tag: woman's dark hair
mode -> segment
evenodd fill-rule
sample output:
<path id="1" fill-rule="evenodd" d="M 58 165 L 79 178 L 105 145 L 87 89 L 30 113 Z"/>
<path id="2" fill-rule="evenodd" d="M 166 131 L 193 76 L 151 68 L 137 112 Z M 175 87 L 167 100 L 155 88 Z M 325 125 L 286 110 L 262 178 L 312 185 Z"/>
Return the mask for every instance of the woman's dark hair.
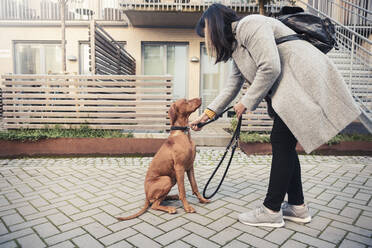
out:
<path id="1" fill-rule="evenodd" d="M 204 37 L 205 20 L 207 20 L 208 27 L 209 33 L 209 37 L 216 51 L 216 59 L 215 63 L 223 61 L 225 62 L 229 60 L 236 45 L 235 38 L 232 32 L 231 23 L 240 20 L 235 11 L 221 4 L 213 4 L 203 13 L 196 26 L 196 31 L 199 36 Z"/>

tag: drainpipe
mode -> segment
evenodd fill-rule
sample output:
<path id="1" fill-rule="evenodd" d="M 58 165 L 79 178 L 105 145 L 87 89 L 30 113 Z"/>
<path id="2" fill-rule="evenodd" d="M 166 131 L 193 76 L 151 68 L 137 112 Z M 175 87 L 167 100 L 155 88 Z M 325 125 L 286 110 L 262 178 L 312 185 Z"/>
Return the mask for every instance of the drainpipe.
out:
<path id="1" fill-rule="evenodd" d="M 265 15 L 265 12 L 264 7 L 265 1 L 263 0 L 259 0 L 259 12 L 261 15 Z"/>
<path id="2" fill-rule="evenodd" d="M 62 49 L 62 71 L 64 75 L 66 72 L 66 48 L 65 31 L 65 10 L 66 4 L 68 0 L 60 0 L 61 18 L 61 23 L 62 35 L 61 39 Z"/>

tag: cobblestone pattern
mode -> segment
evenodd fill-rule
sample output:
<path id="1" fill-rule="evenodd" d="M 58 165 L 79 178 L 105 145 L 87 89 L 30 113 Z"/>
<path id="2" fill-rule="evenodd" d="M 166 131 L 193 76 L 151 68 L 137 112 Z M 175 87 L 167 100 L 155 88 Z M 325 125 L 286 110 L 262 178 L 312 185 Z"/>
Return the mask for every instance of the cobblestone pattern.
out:
<path id="1" fill-rule="evenodd" d="M 210 204 L 202 205 L 192 196 L 188 182 L 186 182 L 188 200 L 198 212 L 194 214 L 185 213 L 179 200 L 165 203 L 177 207 L 177 214 L 171 215 L 166 213 L 150 210 L 138 218 L 128 221 L 120 222 L 116 220 L 115 216 L 126 216 L 138 211 L 144 202 L 143 183 L 147 167 L 152 158 L 107 158 L 25 159 L 0 160 L 0 247 L 147 247 L 280 247 L 372 247 L 372 157 L 300 156 L 302 168 L 305 199 L 309 204 L 313 219 L 311 223 L 303 225 L 287 221 L 285 227 L 280 229 L 250 227 L 237 222 L 237 214 L 243 211 L 247 211 L 261 204 L 266 193 L 271 160 L 271 156 L 247 156 L 237 151 L 225 182 Z M 219 149 L 200 149 L 197 155 L 196 168 L 196 177 L 201 191 L 223 151 Z M 171 193 L 178 193 L 175 186 Z"/>

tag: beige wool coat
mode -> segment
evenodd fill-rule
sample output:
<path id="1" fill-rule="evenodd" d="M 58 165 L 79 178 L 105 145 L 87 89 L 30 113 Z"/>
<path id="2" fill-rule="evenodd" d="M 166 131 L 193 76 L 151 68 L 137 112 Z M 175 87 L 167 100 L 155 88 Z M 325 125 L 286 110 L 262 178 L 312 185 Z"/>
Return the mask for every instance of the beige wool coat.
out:
<path id="1" fill-rule="evenodd" d="M 276 46 L 275 39 L 286 35 L 295 34 L 292 30 L 276 19 L 259 15 L 250 15 L 237 22 L 232 23 L 232 28 L 237 41 L 237 45 L 232 55 L 233 63 L 233 70 L 224 88 L 208 108 L 219 114 L 234 99 L 241 89 L 245 79 L 250 85 L 240 102 L 247 106 L 247 111 L 254 111 L 267 94 L 271 99 L 272 106 L 294 135 L 307 153 L 309 153 L 331 139 L 361 114 L 359 107 L 353 99 L 342 77 L 330 59 L 324 54 L 308 42 L 300 40 L 289 41 Z"/>

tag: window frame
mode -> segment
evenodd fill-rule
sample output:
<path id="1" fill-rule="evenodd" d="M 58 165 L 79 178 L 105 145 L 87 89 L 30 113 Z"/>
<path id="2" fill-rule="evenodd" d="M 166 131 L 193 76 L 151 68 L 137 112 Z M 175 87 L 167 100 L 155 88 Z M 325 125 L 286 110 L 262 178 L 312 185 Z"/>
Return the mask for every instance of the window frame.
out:
<path id="1" fill-rule="evenodd" d="M 60 40 L 12 40 L 12 49 L 13 49 L 12 53 L 13 59 L 12 58 L 13 66 L 13 74 L 16 74 L 16 45 L 19 44 L 33 44 L 50 45 L 54 45 L 54 44 L 63 46 L 62 45 Z M 42 65 L 45 70 L 45 55 L 44 53 Z M 47 74 L 47 72 L 44 73 Z M 67 40 L 66 43 L 67 45 Z M 62 47 L 61 48 L 62 50 Z"/>
<path id="2" fill-rule="evenodd" d="M 199 79 L 199 97 L 202 98 L 203 94 L 203 82 L 203 72 L 202 67 L 203 61 L 203 47 L 206 47 L 205 42 L 201 41 L 199 45 L 199 52 L 200 50 L 199 59 L 200 63 L 199 64 L 199 72 L 200 70 Z M 223 119 L 230 118 L 229 116 L 229 114 L 230 116 L 232 111 L 230 110 L 222 116 Z M 228 80 L 230 75 L 231 75 L 231 66 L 233 65 L 229 65 L 230 67 L 228 73 L 227 71 L 227 76 L 226 80 L 227 80 Z M 229 104 L 229 106 L 233 104 L 235 104 L 234 103 L 241 93 L 239 93 L 235 99 Z M 222 90 L 227 81 L 223 83 L 224 85 L 220 85 L 220 91 Z M 199 108 L 199 112 L 201 115 L 203 111 L 202 108 Z M 223 63 L 225 62 L 220 62 L 216 64 L 215 65 L 215 66 L 219 66 L 219 63 Z"/>
<path id="3" fill-rule="evenodd" d="M 186 41 L 184 42 L 180 41 L 141 41 L 141 74 L 144 75 L 144 46 L 147 45 L 161 45 L 165 46 L 172 45 L 185 45 L 186 47 L 186 67 L 185 76 L 186 74 L 185 83 L 186 81 L 185 88 L 185 98 L 189 98 L 189 66 L 189 55 L 190 43 Z M 167 53 L 167 49 L 164 49 L 165 53 L 165 54 L 162 55 L 165 56 L 166 60 L 164 64 L 164 71 L 167 71 L 168 64 Z"/>

